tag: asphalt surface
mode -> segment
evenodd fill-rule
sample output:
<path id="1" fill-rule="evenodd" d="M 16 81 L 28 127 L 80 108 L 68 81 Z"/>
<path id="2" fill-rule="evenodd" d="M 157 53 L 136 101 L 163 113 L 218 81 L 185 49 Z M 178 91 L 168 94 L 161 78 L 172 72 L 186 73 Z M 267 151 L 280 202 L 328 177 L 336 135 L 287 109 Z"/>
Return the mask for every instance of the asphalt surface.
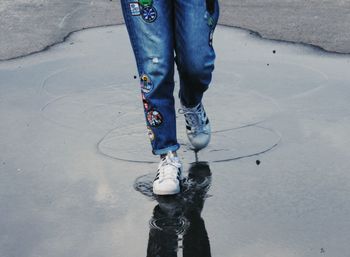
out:
<path id="1" fill-rule="evenodd" d="M 221 1 L 222 9 L 221 24 L 245 28 L 259 33 L 262 37 L 272 39 L 309 44 L 320 47 L 328 51 L 342 53 L 350 53 L 350 1 L 344 0 L 229 0 L 227 1 Z"/>
<path id="2" fill-rule="evenodd" d="M 186 178 L 180 195 L 172 199 L 155 197 L 151 190 L 159 158 L 152 155 L 146 129 L 138 80 L 134 79 L 136 69 L 125 26 L 121 25 L 87 30 L 72 34 L 63 44 L 58 44 L 47 51 L 26 57 L 0 63 L 0 256 L 9 257 L 88 257 L 92 256 L 111 257 L 158 256 L 182 256 L 249 257 L 311 257 L 320 256 L 343 257 L 348 255 L 350 236 L 350 172 L 350 137 L 349 74 L 350 59 L 348 55 L 331 54 L 309 47 L 260 39 L 246 31 L 218 26 L 214 37 L 217 59 L 213 82 L 203 99 L 213 129 L 211 145 L 199 153 L 199 161 L 206 161 L 206 165 L 193 164 L 196 155 L 188 149 L 182 114 L 178 118 L 178 138 L 182 145 L 179 155 L 183 163 Z M 176 76 L 176 95 L 179 87 Z"/>
<path id="3" fill-rule="evenodd" d="M 321 1 L 313 0 L 221 0 L 221 13 L 220 24 L 248 29 L 259 33 L 262 37 L 266 38 L 311 44 L 332 52 L 350 53 L 350 2 L 343 0 L 325 0 Z M 63 41 L 69 33 L 90 27 L 123 23 L 119 1 L 97 0 L 92 1 L 84 0 L 1 0 L 0 5 L 0 61 L 27 55 L 31 53 L 40 51 L 55 43 Z"/>
<path id="4" fill-rule="evenodd" d="M 173 255 L 186 256 L 186 252 L 201 252 L 201 256 L 282 257 L 348 256 L 350 236 L 350 180 L 349 172 L 350 89 L 350 56 L 329 53 L 307 46 L 262 39 L 245 30 L 218 26 L 214 38 L 217 60 L 212 85 L 205 95 L 204 103 L 213 128 L 211 145 L 197 155 L 204 165 L 193 164 L 197 156 L 187 146 L 183 117 L 178 117 L 178 139 L 182 146 L 179 155 L 184 165 L 185 179 L 180 196 L 170 199 L 155 197 L 151 190 L 158 160 L 151 152 L 146 132 L 138 83 L 134 78 L 136 67 L 124 25 L 95 28 L 71 34 L 84 28 L 122 23 L 118 2 L 105 1 L 1 0 L 0 5 L 0 55 L 3 60 L 0 64 L 0 255 L 7 257 L 136 256 L 163 256 L 156 251 L 164 251 Z M 313 44 L 332 51 L 341 52 L 348 47 L 348 4 L 344 1 L 283 1 L 222 1 L 220 23 L 258 31 L 263 36 Z M 177 91 L 179 78 L 174 77 Z M 35 53 L 24 58 L 15 58 Z"/>

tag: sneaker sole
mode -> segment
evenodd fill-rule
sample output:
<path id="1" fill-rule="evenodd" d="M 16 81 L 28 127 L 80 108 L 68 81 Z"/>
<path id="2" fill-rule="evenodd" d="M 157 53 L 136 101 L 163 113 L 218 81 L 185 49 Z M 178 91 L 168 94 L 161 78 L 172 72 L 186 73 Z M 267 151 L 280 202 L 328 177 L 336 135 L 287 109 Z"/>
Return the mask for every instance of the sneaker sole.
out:
<path id="1" fill-rule="evenodd" d="M 171 191 L 166 191 L 154 190 L 153 188 L 153 193 L 156 195 L 174 195 L 180 193 L 180 189 L 175 190 Z"/>
<path id="2" fill-rule="evenodd" d="M 197 152 L 205 148 L 209 145 L 211 138 L 211 136 L 208 141 L 209 142 L 204 145 L 200 147 L 198 147 L 194 146 L 192 142 L 191 142 L 189 138 L 188 140 L 189 144 L 189 148 L 194 151 Z"/>

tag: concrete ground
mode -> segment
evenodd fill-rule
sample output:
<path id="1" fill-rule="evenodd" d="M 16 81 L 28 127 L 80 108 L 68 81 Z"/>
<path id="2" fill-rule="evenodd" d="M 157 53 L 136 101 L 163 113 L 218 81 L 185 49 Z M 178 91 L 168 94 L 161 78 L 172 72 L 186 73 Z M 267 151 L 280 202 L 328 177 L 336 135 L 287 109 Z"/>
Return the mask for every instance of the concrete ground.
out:
<path id="1" fill-rule="evenodd" d="M 173 198 L 154 197 L 150 191 L 158 160 L 152 155 L 146 134 L 138 83 L 133 77 L 136 70 L 125 27 L 121 25 L 87 30 L 73 35 L 47 51 L 26 57 L 0 63 L 0 256 L 8 257 L 135 256 L 181 256 L 193 257 L 196 252 L 202 256 L 231 257 L 311 257 L 320 256 L 347 257 L 350 238 L 350 180 L 349 169 L 350 91 L 349 56 L 327 53 L 310 47 L 261 39 L 247 31 L 219 26 L 215 33 L 214 44 L 218 56 L 212 85 L 205 98 L 205 105 L 213 126 L 213 138 L 211 146 L 199 154 L 199 161 L 208 161 L 207 164 L 190 165 L 195 159 L 194 152 L 187 150 L 182 117 L 178 117 L 179 140 L 183 144 L 180 153 L 187 176 L 181 196 Z"/>
<path id="2" fill-rule="evenodd" d="M 221 24 L 248 29 L 259 33 L 262 37 L 272 39 L 309 44 L 320 47 L 327 51 L 342 53 L 350 53 L 350 16 L 350 2 L 345 0 L 228 0 L 226 1 L 221 1 Z"/>
<path id="3" fill-rule="evenodd" d="M 69 0 L 1 0 L 0 6 L 0 72 L 0 257 L 136 256 L 178 256 L 193 257 L 194 252 L 202 256 L 231 257 L 309 257 L 320 256 L 347 257 L 350 238 L 350 179 L 349 171 L 350 90 L 350 55 L 329 53 L 304 45 L 265 40 L 246 30 L 218 26 L 214 40 L 217 58 L 213 82 L 204 102 L 213 127 L 212 142 L 208 148 L 199 153 L 198 159 L 207 163 L 192 164 L 196 156 L 187 147 L 182 116 L 178 116 L 178 132 L 186 178 L 181 195 L 172 199 L 152 196 L 151 187 L 158 159 L 151 155 L 145 128 L 138 83 L 134 78 L 136 70 L 125 27 L 121 25 L 90 29 L 71 34 L 84 28 L 123 23 L 118 2 L 103 0 L 87 1 Z M 244 28 L 258 33 L 263 37 L 315 45 L 332 52 L 350 53 L 349 2 L 340 0 L 329 1 L 222 0 L 220 24 Z"/>
<path id="4" fill-rule="evenodd" d="M 249 0 L 220 0 L 221 8 L 220 24 L 248 29 L 259 33 L 262 37 L 293 42 L 298 42 L 315 45 L 332 52 L 350 53 L 350 2 L 343 0 Z M 70 32 L 90 27 L 123 23 L 119 0 L 14 0 L 0 0 L 0 60 L 5 60 L 22 56 L 45 49 L 52 44 L 63 41 Z"/>

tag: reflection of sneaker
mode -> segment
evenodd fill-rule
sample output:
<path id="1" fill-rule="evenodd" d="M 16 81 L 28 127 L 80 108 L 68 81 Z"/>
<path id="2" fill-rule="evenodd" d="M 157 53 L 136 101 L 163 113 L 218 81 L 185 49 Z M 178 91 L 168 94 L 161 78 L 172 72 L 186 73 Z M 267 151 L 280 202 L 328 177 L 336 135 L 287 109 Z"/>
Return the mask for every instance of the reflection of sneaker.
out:
<path id="1" fill-rule="evenodd" d="M 211 182 L 211 173 L 210 168 L 207 162 L 197 162 L 192 164 L 191 164 L 188 175 L 188 181 L 196 186 L 196 189 L 204 189 L 208 190 L 210 186 Z"/>
<path id="2" fill-rule="evenodd" d="M 174 156 L 174 155 L 170 150 L 167 155 L 160 161 L 158 168 L 157 174 L 154 180 L 153 185 L 153 190 L 154 194 L 159 195 L 171 195 L 176 194 L 180 192 L 180 182 L 182 174 L 182 166 L 180 161 L 178 157 Z"/>
<path id="3" fill-rule="evenodd" d="M 192 164 L 191 164 L 190 168 L 188 172 L 187 185 L 189 188 L 189 194 L 192 196 L 188 198 L 188 208 L 187 212 L 197 212 L 199 216 L 201 211 L 202 211 L 205 199 L 208 197 L 207 193 L 211 185 L 211 180 L 212 180 L 210 168 L 207 162 L 197 162 Z"/>
<path id="4" fill-rule="evenodd" d="M 196 107 L 188 108 L 183 106 L 179 110 L 179 114 L 184 114 L 186 122 L 186 130 L 188 138 L 194 149 L 194 150 L 198 151 L 206 147 L 210 141 L 211 129 L 210 124 L 202 103 L 199 103 Z"/>

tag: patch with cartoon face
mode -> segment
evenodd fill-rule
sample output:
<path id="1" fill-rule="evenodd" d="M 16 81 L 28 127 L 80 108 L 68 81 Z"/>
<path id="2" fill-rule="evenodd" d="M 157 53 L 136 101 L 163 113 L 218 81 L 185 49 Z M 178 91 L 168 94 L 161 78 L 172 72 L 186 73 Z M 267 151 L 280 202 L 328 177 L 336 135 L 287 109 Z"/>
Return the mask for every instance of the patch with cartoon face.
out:
<path id="1" fill-rule="evenodd" d="M 153 88 L 153 84 L 149 77 L 147 75 L 143 74 L 140 79 L 141 79 L 141 88 L 142 92 L 146 94 L 151 92 Z"/>
<path id="2" fill-rule="evenodd" d="M 148 126 L 147 127 L 147 134 L 151 142 L 152 141 L 155 139 L 155 135 L 151 128 Z"/>
<path id="3" fill-rule="evenodd" d="M 143 6 L 141 9 L 141 16 L 144 21 L 148 23 L 150 23 L 154 22 L 157 18 L 157 12 L 154 6 Z"/>
<path id="4" fill-rule="evenodd" d="M 148 123 L 149 123 L 151 127 L 157 127 L 161 125 L 163 121 L 163 117 L 162 117 L 161 113 L 156 110 L 149 110 L 146 115 Z"/>

